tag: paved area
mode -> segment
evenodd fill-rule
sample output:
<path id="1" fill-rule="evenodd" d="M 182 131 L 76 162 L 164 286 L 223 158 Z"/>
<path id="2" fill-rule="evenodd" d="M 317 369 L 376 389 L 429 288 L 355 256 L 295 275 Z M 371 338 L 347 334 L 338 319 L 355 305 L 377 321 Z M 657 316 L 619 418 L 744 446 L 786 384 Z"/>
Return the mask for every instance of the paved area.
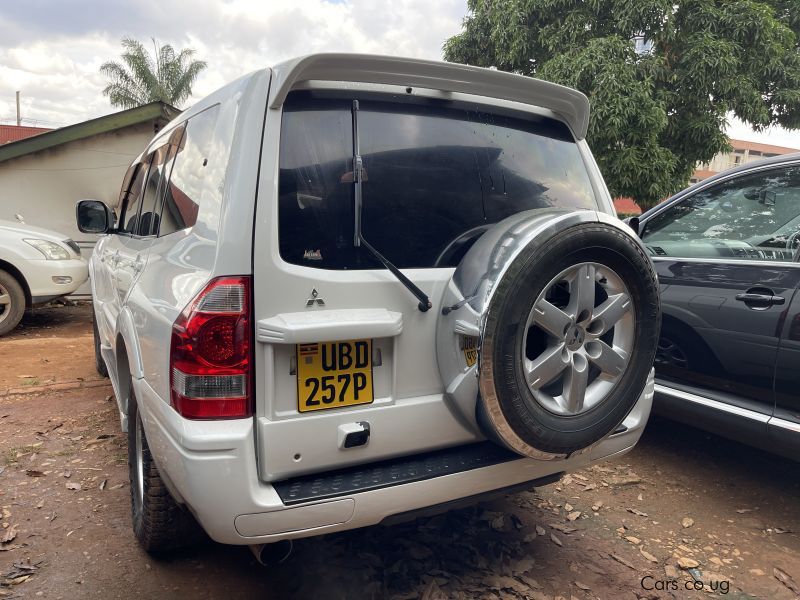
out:
<path id="1" fill-rule="evenodd" d="M 623 458 L 569 476 L 556 485 L 524 492 L 472 508 L 396 526 L 373 528 L 299 541 L 287 562 L 269 569 L 258 566 L 247 549 L 206 543 L 169 556 L 151 557 L 139 549 L 130 530 L 125 436 L 120 433 L 110 385 L 93 371 L 90 315 L 86 306 L 42 309 L 26 316 L 21 329 L 0 343 L 0 598 L 301 598 L 547 599 L 630 598 L 797 598 L 800 593 L 800 465 L 667 421 L 652 421 L 638 449 Z"/>

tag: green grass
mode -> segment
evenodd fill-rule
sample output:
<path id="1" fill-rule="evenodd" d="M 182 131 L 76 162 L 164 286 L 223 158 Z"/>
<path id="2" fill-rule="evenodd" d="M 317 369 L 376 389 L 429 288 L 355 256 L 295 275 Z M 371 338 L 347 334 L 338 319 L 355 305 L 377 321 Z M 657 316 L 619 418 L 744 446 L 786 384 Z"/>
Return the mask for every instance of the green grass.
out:
<path id="1" fill-rule="evenodd" d="M 23 446 L 13 447 L 3 451 L 3 460 L 6 465 L 16 463 L 18 459 L 17 456 L 30 454 L 39 450 L 41 446 L 28 445 Z"/>

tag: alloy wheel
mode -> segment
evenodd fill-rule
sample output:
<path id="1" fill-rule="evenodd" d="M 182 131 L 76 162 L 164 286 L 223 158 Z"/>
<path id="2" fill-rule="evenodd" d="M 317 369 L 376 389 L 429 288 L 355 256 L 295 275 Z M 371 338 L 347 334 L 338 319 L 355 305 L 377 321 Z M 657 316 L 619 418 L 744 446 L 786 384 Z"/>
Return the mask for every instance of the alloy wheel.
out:
<path id="1" fill-rule="evenodd" d="M 0 323 L 4 322 L 11 314 L 11 295 L 8 289 L 7 289 L 0 283 Z"/>
<path id="2" fill-rule="evenodd" d="M 522 349 L 524 355 L 523 372 L 534 399 L 548 411 L 564 416 L 576 416 L 591 410 L 603 402 L 625 372 L 630 361 L 634 342 L 635 320 L 631 296 L 621 277 L 612 269 L 605 265 L 587 262 L 574 265 L 561 272 L 549 282 L 532 307 L 526 323 Z"/>

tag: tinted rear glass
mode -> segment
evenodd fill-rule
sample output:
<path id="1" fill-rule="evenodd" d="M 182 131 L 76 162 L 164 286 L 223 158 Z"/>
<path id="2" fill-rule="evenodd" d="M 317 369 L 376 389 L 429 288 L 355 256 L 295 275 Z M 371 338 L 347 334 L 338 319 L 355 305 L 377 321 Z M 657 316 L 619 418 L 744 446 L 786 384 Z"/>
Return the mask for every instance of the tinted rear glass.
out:
<path id="1" fill-rule="evenodd" d="M 596 208 L 596 201 L 579 151 L 564 123 L 542 117 L 489 113 L 449 102 L 380 100 L 363 98 L 358 113 L 359 143 L 364 165 L 362 235 L 400 268 L 455 266 L 471 243 L 491 225 L 519 211 L 544 207 Z M 324 268 L 375 268 L 380 266 L 367 252 L 353 247 L 354 213 L 352 99 L 317 97 L 308 92 L 293 93 L 285 104 L 281 138 L 279 219 L 281 256 L 288 262 Z"/>

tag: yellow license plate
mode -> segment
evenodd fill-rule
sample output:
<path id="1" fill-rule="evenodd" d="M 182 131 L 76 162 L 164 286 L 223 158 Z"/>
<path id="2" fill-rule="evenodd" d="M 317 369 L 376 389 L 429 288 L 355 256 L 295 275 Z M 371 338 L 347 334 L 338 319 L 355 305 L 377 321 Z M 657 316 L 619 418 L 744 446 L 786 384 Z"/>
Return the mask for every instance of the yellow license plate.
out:
<path id="1" fill-rule="evenodd" d="M 462 348 L 467 366 L 471 367 L 476 364 L 477 360 L 478 344 L 478 337 L 464 336 L 462 338 Z"/>
<path id="2" fill-rule="evenodd" d="M 301 344 L 297 345 L 297 373 L 298 407 L 299 413 L 372 403 L 374 399 L 372 376 L 372 340 L 351 340 L 334 342 Z"/>

